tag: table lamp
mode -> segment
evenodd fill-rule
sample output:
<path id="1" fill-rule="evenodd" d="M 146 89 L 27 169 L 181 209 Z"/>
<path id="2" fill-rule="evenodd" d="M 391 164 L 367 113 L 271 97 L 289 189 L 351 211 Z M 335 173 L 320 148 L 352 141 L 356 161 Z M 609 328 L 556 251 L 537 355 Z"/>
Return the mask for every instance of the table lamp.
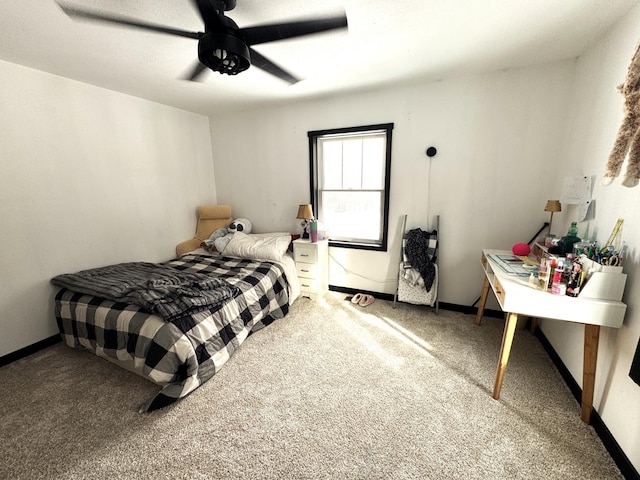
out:
<path id="1" fill-rule="evenodd" d="M 309 238 L 309 234 L 307 231 L 307 226 L 308 222 L 314 218 L 311 204 L 301 204 L 298 208 L 297 217 L 295 218 L 305 220 L 304 225 L 303 233 L 302 234 L 302 238 Z"/>
<path id="2" fill-rule="evenodd" d="M 544 211 L 546 212 L 550 212 L 549 230 L 548 231 L 550 236 L 551 232 L 551 227 L 552 223 L 553 215 L 556 212 L 560 212 L 561 210 L 561 204 L 559 200 L 548 200 L 545 207 Z"/>

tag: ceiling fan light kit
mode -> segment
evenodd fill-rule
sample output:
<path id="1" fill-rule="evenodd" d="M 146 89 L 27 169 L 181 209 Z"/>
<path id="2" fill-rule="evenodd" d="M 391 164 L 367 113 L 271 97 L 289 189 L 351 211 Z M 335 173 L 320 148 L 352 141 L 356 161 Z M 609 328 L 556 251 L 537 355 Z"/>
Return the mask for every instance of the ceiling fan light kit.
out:
<path id="1" fill-rule="evenodd" d="M 200 39 L 198 45 L 198 57 L 201 63 L 214 71 L 231 75 L 235 75 L 248 69 L 251 65 L 249 48 L 239 39 L 233 35 L 223 34 L 214 34 L 206 33 Z"/>
<path id="2" fill-rule="evenodd" d="M 206 68 L 228 75 L 235 75 L 246 70 L 253 65 L 291 84 L 296 83 L 299 79 L 253 49 L 254 45 L 339 29 L 347 28 L 346 14 L 335 16 L 241 28 L 230 18 L 223 13 L 236 7 L 236 0 L 192 0 L 204 24 L 205 32 L 192 32 L 115 15 L 93 12 L 60 3 L 61 9 L 70 17 L 109 23 L 171 35 L 198 39 L 198 62 L 187 79 L 195 82 Z"/>

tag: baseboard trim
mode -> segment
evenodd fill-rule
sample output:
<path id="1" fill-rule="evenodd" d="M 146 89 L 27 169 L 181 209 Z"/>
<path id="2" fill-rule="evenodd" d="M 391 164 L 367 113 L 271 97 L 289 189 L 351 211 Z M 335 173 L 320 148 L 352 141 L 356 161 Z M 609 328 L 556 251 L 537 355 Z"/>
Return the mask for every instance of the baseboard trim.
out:
<path id="1" fill-rule="evenodd" d="M 623 475 L 628 480 L 640 480 L 640 475 L 621 448 L 595 409 L 593 409 L 591 417 L 591 425 Z M 556 367 L 578 403 L 581 404 L 582 390 L 562 361 L 560 357 L 557 353 L 540 328 L 537 328 L 535 334 L 538 339 Z"/>
<path id="2" fill-rule="evenodd" d="M 59 334 L 52 336 L 16 351 L 0 357 L 0 367 L 26 357 L 46 348 L 61 342 L 61 338 Z"/>
<path id="3" fill-rule="evenodd" d="M 336 292 L 350 294 L 362 293 L 372 295 L 376 298 L 389 301 L 393 301 L 394 295 L 390 294 L 350 288 L 330 285 L 328 290 Z M 454 304 L 450 303 L 440 302 L 438 304 L 441 309 L 448 310 L 473 315 L 477 314 L 477 307 Z M 485 309 L 483 316 L 497 318 L 504 318 L 504 312 L 489 309 Z"/>

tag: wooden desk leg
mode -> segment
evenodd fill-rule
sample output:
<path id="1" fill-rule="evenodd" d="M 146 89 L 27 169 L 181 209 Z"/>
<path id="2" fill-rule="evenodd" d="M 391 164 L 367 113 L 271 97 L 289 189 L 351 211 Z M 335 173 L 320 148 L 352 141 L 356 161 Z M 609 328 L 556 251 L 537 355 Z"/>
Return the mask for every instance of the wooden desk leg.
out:
<path id="1" fill-rule="evenodd" d="M 581 407 L 581 420 L 589 425 L 592 411 L 595 382 L 596 369 L 599 338 L 600 326 L 585 324 L 584 337 L 583 379 Z"/>
<path id="2" fill-rule="evenodd" d="M 482 290 L 481 298 L 479 302 L 475 324 L 479 326 L 481 323 L 486 303 L 488 294 L 490 287 L 490 283 L 488 278 L 485 274 Z"/>
<path id="3" fill-rule="evenodd" d="M 500 396 L 500 392 L 508 361 L 513 340 L 517 323 L 518 315 L 514 313 L 508 313 L 506 318 L 500 353 L 493 392 L 493 398 L 497 400 Z"/>
<path id="4" fill-rule="evenodd" d="M 532 335 L 535 334 L 536 330 L 538 327 L 538 318 L 536 317 L 531 317 L 531 321 L 530 332 Z"/>

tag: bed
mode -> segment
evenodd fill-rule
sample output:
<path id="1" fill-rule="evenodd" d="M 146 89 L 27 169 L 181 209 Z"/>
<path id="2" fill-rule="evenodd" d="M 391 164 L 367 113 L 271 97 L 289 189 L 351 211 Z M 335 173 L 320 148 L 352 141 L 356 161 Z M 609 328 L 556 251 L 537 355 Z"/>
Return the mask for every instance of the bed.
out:
<path id="1" fill-rule="evenodd" d="M 289 307 L 300 293 L 293 257 L 286 251 L 291 237 L 246 235 L 237 232 L 222 254 L 198 248 L 166 262 L 155 264 L 122 264 L 55 276 L 51 283 L 61 288 L 55 296 L 55 315 L 62 339 L 69 347 L 86 349 L 161 386 L 161 390 L 140 407 L 140 411 L 150 411 L 167 406 L 183 398 L 214 376 L 248 337 L 276 320 L 287 315 Z M 136 275 L 151 278 L 141 295 L 128 284 L 135 283 Z M 155 266 L 161 270 L 160 276 L 169 271 L 169 280 L 156 280 Z M 177 308 L 165 298 L 166 291 L 179 299 Z M 206 288 L 206 295 L 185 290 L 187 283 L 189 288 Z M 273 253 L 277 243 L 277 254 Z"/>

